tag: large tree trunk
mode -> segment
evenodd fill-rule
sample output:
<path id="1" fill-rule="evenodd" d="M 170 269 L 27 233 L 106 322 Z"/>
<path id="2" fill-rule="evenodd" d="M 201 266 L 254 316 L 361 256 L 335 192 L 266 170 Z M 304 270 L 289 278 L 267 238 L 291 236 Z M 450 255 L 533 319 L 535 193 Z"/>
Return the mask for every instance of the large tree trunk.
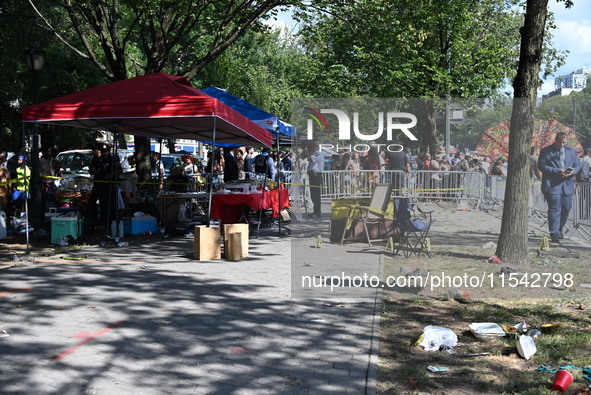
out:
<path id="1" fill-rule="evenodd" d="M 527 263 L 528 202 L 529 170 L 529 155 L 533 132 L 535 103 L 537 94 L 539 73 L 543 52 L 543 41 L 547 12 L 548 0 L 527 0 L 527 5 L 524 25 L 521 29 L 521 39 L 520 58 L 518 70 L 514 83 L 514 101 L 511 119 L 509 143 L 509 155 L 508 170 L 501 230 L 496 253 L 503 262 L 516 263 Z"/>

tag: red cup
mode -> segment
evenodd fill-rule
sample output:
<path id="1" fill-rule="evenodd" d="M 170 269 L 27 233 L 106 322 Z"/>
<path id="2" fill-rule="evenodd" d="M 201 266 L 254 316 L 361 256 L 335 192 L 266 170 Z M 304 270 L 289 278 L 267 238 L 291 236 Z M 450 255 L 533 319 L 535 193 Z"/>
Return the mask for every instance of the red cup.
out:
<path id="1" fill-rule="evenodd" d="M 573 375 L 569 371 L 565 370 L 560 370 L 555 374 L 554 382 L 551 389 L 556 391 L 563 392 L 567 390 L 570 385 L 573 381 Z"/>

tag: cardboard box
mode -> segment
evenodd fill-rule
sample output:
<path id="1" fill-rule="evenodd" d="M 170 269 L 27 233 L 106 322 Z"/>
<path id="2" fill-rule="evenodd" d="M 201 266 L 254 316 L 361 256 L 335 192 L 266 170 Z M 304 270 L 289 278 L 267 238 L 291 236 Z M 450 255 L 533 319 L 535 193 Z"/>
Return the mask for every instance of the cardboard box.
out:
<path id="1" fill-rule="evenodd" d="M 230 260 L 228 253 L 228 235 L 234 233 L 241 233 L 241 257 L 248 257 L 249 243 L 249 228 L 248 224 L 244 223 L 237 223 L 233 224 L 224 224 L 224 257 Z"/>
<path id="2" fill-rule="evenodd" d="M 235 233 L 226 234 L 224 238 L 226 239 L 224 247 L 225 251 L 225 255 L 228 260 L 235 261 L 239 260 L 243 258 L 242 251 L 242 232 L 233 232 Z"/>
<path id="3" fill-rule="evenodd" d="M 221 259 L 221 251 L 220 228 L 214 228 L 203 225 L 196 225 L 194 231 L 194 259 L 199 260 L 206 260 Z"/>

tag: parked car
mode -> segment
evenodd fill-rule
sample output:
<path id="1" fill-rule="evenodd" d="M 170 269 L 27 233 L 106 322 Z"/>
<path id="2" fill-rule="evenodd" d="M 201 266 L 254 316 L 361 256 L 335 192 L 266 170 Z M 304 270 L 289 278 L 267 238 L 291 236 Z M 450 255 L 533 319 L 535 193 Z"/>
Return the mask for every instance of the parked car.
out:
<path id="1" fill-rule="evenodd" d="M 88 190 L 92 188 L 93 181 L 92 180 L 93 176 L 89 172 L 89 168 L 93 155 L 92 150 L 88 149 L 83 149 L 79 150 L 70 150 L 61 152 L 56 156 L 55 160 L 59 162 L 62 173 L 63 172 L 64 178 L 59 186 L 62 189 L 73 189 Z M 128 159 L 134 152 L 130 150 L 118 150 L 118 155 L 123 171 L 122 179 L 131 178 L 135 167 L 129 163 Z"/>

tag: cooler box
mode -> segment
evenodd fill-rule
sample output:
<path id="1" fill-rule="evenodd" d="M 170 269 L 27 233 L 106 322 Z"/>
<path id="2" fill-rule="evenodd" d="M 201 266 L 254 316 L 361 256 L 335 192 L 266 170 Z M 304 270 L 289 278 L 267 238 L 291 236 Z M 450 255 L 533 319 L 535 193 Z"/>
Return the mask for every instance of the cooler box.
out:
<path id="1" fill-rule="evenodd" d="M 70 217 L 56 216 L 51 218 L 51 244 L 58 244 L 60 238 L 68 236 L 72 236 L 75 240 L 82 234 L 81 230 L 82 226 L 82 219 L 77 217 Z"/>
<path id="2" fill-rule="evenodd" d="M 141 216 L 137 217 L 127 217 L 123 218 L 124 228 L 124 233 L 127 235 L 133 235 L 142 234 L 148 232 L 154 233 L 158 231 L 157 221 L 156 217 L 150 216 Z"/>

